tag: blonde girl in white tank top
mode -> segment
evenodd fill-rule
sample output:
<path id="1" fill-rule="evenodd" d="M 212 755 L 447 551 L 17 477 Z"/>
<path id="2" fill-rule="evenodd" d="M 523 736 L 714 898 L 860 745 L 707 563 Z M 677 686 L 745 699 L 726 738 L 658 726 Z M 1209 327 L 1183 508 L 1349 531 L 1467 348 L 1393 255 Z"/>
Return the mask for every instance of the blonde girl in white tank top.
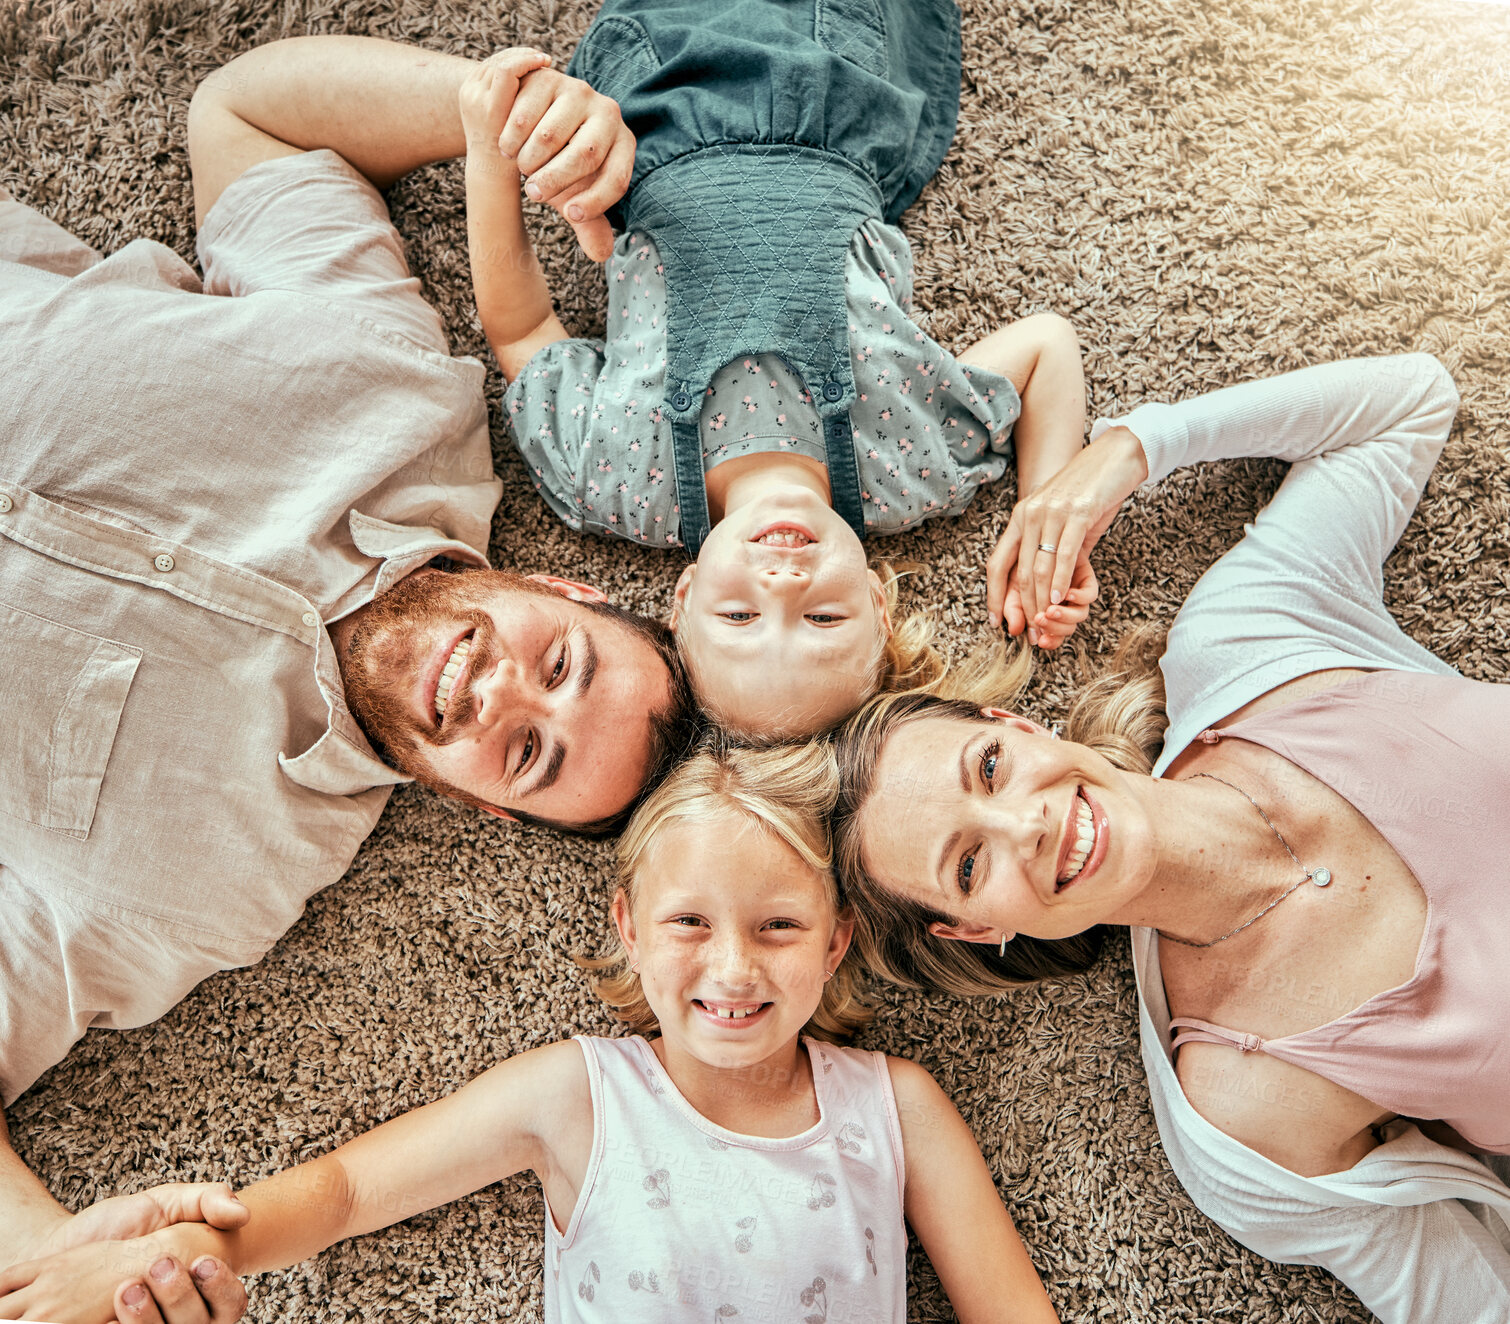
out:
<path id="1" fill-rule="evenodd" d="M 839 1046 L 869 1017 L 848 952 L 852 922 L 840 908 L 823 815 L 836 789 L 836 767 L 826 747 L 702 752 L 681 767 L 637 812 L 619 845 L 620 885 L 611 907 L 620 945 L 610 957 L 584 963 L 632 1037 L 566 1040 L 510 1058 L 451 1095 L 240 1193 L 252 1216 L 239 1232 L 181 1223 L 135 1242 L 92 1244 L 46 1262 L 14 1298 L 33 1319 L 159 1321 L 124 1307 L 125 1292 L 164 1253 L 188 1268 L 213 1255 L 242 1275 L 289 1266 L 344 1238 L 372 1232 L 528 1169 L 540 1176 L 546 1203 L 545 1315 L 546 1324 L 801 1321 L 805 1324 L 905 1324 L 906 1221 L 912 1224 L 963 1324 L 1040 1324 L 1057 1319 L 969 1129 L 930 1075 L 915 1063 Z"/>

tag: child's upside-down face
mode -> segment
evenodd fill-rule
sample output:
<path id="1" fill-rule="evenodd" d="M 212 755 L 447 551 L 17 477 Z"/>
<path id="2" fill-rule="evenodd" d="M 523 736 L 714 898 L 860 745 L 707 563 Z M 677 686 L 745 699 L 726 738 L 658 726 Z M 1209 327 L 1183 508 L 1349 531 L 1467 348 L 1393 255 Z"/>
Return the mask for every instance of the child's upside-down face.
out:
<path id="1" fill-rule="evenodd" d="M 795 739 L 829 727 L 853 711 L 872 691 L 890 626 L 879 576 L 869 569 L 860 539 L 841 517 L 815 493 L 796 485 L 780 488 L 730 513 L 711 530 L 697 560 L 678 581 L 673 623 L 700 702 L 725 725 L 742 732 Z"/>

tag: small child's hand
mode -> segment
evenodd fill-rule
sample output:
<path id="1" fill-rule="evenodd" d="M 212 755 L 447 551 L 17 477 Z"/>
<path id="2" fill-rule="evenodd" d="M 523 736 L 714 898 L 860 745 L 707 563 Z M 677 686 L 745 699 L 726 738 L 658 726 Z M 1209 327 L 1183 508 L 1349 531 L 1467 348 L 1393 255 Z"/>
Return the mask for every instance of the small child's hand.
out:
<path id="1" fill-rule="evenodd" d="M 484 156 L 497 153 L 501 159 L 513 161 L 513 153 L 502 152 L 501 142 L 523 78 L 527 74 L 550 64 L 551 56 L 532 48 L 518 47 L 496 53 L 478 65 L 463 83 L 459 91 L 459 106 L 469 156 L 475 153 Z"/>
<path id="2" fill-rule="evenodd" d="M 1061 470 L 1015 505 L 1007 527 L 987 562 L 987 609 L 993 627 L 1005 624 L 1012 635 L 1055 619 L 1049 610 L 1068 602 L 1072 586 L 1090 584 L 1091 593 L 1074 604 L 1080 614 L 1070 628 L 1085 618 L 1083 611 L 1095 597 L 1095 580 L 1089 566 L 1089 554 L 1115 518 L 1123 501 L 1148 474 L 1139 440 L 1125 428 L 1113 428 L 1079 451 Z M 1015 581 L 1020 605 L 1016 616 L 1005 613 L 1008 584 Z"/>
<path id="3" fill-rule="evenodd" d="M 105 1198 L 65 1219 L 45 1239 L 32 1246 L 24 1258 L 38 1259 L 94 1241 L 132 1240 L 180 1222 L 202 1222 L 229 1232 L 244 1225 L 250 1214 L 228 1184 L 218 1183 L 169 1183 L 131 1194 Z"/>
<path id="4" fill-rule="evenodd" d="M 1031 643 L 1046 650 L 1052 650 L 1060 646 L 1089 615 L 1090 606 L 1099 594 L 1099 585 L 1089 561 L 1083 558 L 1075 565 L 1070 586 L 1060 604 L 1047 606 L 1033 618 L 1029 618 L 1024 607 L 1014 568 L 1005 593 L 1003 612 L 1008 633 L 1015 636 L 1026 630 Z"/>

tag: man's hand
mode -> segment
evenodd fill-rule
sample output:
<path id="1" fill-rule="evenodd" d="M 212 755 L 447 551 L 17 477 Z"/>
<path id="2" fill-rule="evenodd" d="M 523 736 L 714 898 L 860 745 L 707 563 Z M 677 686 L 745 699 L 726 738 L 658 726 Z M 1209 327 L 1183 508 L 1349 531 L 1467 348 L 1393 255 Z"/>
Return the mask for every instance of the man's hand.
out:
<path id="1" fill-rule="evenodd" d="M 224 1262 L 209 1252 L 217 1248 L 219 1234 L 203 1224 L 179 1224 L 144 1238 L 89 1243 L 42 1260 L 30 1261 L 0 1273 L 0 1320 L 44 1320 L 53 1324 L 199 1324 L 232 1324 L 245 1313 L 246 1292 Z"/>
<path id="2" fill-rule="evenodd" d="M 545 67 L 550 58 L 528 48 L 513 48 L 490 57 L 463 86 L 459 96 L 470 155 L 479 143 L 495 145 L 500 157 L 526 177 L 525 193 L 561 212 L 575 232 L 584 251 L 593 261 L 604 262 L 612 252 L 613 232 L 603 213 L 626 193 L 634 167 L 635 138 L 621 119 L 618 104 L 581 81 Z"/>
<path id="3" fill-rule="evenodd" d="M 183 1264 L 161 1254 L 136 1253 L 125 1246 L 177 1224 L 232 1231 L 244 1225 L 250 1213 L 225 1183 L 170 1183 L 139 1193 L 103 1199 L 66 1220 L 30 1251 L 26 1262 L 0 1274 L 0 1319 L 71 1319 L 57 1300 L 85 1304 L 87 1317 L 96 1303 L 89 1296 L 114 1293 L 114 1310 L 97 1317 L 129 1324 L 227 1324 L 240 1318 L 246 1307 L 245 1290 L 224 1263 L 206 1254 Z M 62 1298 L 48 1296 L 85 1265 L 105 1262 L 104 1280 Z"/>

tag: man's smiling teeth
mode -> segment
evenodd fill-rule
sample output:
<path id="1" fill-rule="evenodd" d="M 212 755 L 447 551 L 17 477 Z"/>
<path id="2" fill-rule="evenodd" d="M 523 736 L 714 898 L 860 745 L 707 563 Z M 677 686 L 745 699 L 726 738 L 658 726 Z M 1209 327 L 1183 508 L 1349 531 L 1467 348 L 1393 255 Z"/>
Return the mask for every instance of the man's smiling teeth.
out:
<path id="1" fill-rule="evenodd" d="M 1057 882 L 1062 885 L 1074 879 L 1082 869 L 1095 842 L 1094 818 L 1091 808 L 1082 795 L 1077 790 L 1076 823 L 1076 840 L 1067 858 L 1065 868 Z"/>
<path id="2" fill-rule="evenodd" d="M 437 715 L 443 717 L 446 711 L 450 695 L 456 679 L 463 667 L 472 648 L 473 636 L 469 635 L 459 642 L 447 662 L 441 674 L 435 695 L 435 707 Z"/>
<path id="3" fill-rule="evenodd" d="M 802 533 L 789 529 L 780 529 L 766 533 L 756 540 L 761 545 L 795 548 L 806 547 L 812 540 Z"/>

